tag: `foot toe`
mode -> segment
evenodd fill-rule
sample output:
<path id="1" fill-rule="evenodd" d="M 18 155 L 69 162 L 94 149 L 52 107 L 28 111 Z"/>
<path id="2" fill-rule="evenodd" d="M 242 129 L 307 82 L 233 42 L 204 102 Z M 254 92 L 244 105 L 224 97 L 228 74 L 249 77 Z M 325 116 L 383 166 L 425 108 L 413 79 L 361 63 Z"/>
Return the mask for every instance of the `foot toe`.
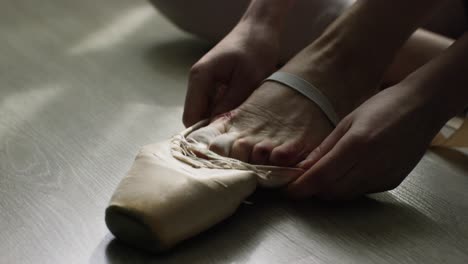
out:
<path id="1" fill-rule="evenodd" d="M 274 148 L 270 156 L 269 160 L 271 164 L 279 166 L 292 166 L 296 164 L 300 161 L 302 157 L 304 152 L 305 146 L 295 143 L 288 142 Z"/>
<path id="2" fill-rule="evenodd" d="M 229 157 L 240 160 L 246 162 L 248 162 L 251 155 L 252 150 L 254 146 L 257 142 L 252 138 L 245 137 L 243 138 L 238 139 L 233 143 Z"/>
<path id="3" fill-rule="evenodd" d="M 227 133 L 229 134 L 224 134 L 220 135 L 213 139 L 210 144 L 209 147 L 210 150 L 222 156 L 224 156 L 228 157 L 230 154 L 232 146 L 235 141 L 238 137 L 238 133 Z"/>
<path id="4" fill-rule="evenodd" d="M 263 140 L 255 145 L 253 148 L 249 163 L 260 165 L 264 165 L 268 164 L 269 158 L 271 153 L 275 146 L 275 145 L 272 141 L 268 140 Z"/>

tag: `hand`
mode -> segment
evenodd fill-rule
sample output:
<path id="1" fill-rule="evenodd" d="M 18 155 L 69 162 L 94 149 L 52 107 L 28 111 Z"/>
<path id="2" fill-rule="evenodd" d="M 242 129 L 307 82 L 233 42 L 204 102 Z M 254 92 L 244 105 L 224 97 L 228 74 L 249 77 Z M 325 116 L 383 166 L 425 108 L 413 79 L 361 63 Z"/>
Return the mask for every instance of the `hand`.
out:
<path id="1" fill-rule="evenodd" d="M 432 139 L 447 120 L 436 107 L 441 104 L 432 103 L 418 95 L 409 94 L 409 89 L 404 83 L 385 90 L 371 98 L 342 120 L 332 133 L 298 166 L 310 169 L 288 187 L 288 191 L 294 198 L 304 198 L 310 196 L 315 196 L 325 199 L 350 199 L 363 194 L 386 191 L 397 187 L 418 163 L 429 146 Z"/>
<path id="2" fill-rule="evenodd" d="M 260 82 L 275 70 L 279 55 L 279 33 L 274 27 L 260 23 L 255 23 L 251 21 L 241 21 L 227 36 L 193 66 L 190 72 L 188 88 L 186 96 L 183 119 L 185 125 L 189 126 L 204 118 L 206 118 L 232 110 L 239 105 L 259 86 Z"/>

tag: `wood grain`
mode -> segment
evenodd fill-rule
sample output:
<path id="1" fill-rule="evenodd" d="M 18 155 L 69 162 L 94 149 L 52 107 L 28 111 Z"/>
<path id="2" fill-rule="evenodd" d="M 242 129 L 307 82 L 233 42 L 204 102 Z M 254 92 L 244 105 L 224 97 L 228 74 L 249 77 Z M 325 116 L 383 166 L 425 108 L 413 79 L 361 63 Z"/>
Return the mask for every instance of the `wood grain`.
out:
<path id="1" fill-rule="evenodd" d="M 94 1 L 51 0 L 47 1 L 18 0 L 0 2 L 0 263 L 288 263 L 292 264 L 313 263 L 468 263 L 468 155 L 451 150 L 431 150 L 401 187 L 391 192 L 344 204 L 330 204 L 313 201 L 294 203 L 272 193 L 260 192 L 250 199 L 254 204 L 242 206 L 232 218 L 164 255 L 154 257 L 116 242 L 103 224 L 104 209 L 114 189 L 131 164 L 138 148 L 145 144 L 161 140 L 182 129 L 181 116 L 188 69 L 209 47 L 203 42 L 183 33 L 167 22 L 145 1 L 108 0 Z"/>

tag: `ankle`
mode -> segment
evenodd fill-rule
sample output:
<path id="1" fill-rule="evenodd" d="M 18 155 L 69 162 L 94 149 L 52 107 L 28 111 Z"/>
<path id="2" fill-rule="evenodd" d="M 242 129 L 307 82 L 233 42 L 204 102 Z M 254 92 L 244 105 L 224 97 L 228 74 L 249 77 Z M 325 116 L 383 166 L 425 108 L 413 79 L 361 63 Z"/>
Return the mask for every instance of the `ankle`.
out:
<path id="1" fill-rule="evenodd" d="M 301 52 L 282 68 L 283 71 L 292 73 L 298 75 L 308 81 L 319 89 L 331 102 L 339 116 L 342 118 L 348 114 L 363 102 L 375 93 L 382 77 L 369 70 L 369 72 L 364 65 L 361 67 L 361 60 L 353 57 L 354 55 L 343 52 L 343 49 L 333 45 L 322 47 L 312 45 Z M 355 64 L 359 61 L 359 65 Z"/>

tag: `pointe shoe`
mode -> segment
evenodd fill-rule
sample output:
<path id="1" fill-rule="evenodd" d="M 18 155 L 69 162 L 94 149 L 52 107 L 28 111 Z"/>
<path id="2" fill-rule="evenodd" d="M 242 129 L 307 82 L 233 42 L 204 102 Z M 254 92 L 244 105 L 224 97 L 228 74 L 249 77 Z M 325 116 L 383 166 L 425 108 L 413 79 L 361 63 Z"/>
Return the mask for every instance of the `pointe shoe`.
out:
<path id="1" fill-rule="evenodd" d="M 195 142 L 189 142 L 186 138 L 190 133 L 209 123 L 203 121 L 175 136 L 170 140 L 145 146 L 139 152 L 132 167 L 117 188 L 106 211 L 105 221 L 110 231 L 119 239 L 133 246 L 155 252 L 166 250 L 187 239 L 211 227 L 232 215 L 244 200 L 255 191 L 258 185 L 269 188 L 277 188 L 285 185 L 300 176 L 304 171 L 297 168 L 286 168 L 270 166 L 257 166 L 217 155 Z"/>
<path id="2" fill-rule="evenodd" d="M 234 213 L 239 206 L 257 187 L 276 188 L 287 185 L 304 173 L 304 169 L 269 166 L 253 165 L 237 160 L 221 156 L 209 150 L 207 146 L 186 138 L 189 134 L 208 124 L 207 119 L 189 128 L 167 141 L 146 146 L 141 149 L 127 175 L 118 186 L 106 211 L 105 221 L 109 229 L 118 239 L 137 247 L 155 252 L 166 250 L 222 221 Z M 265 80 L 279 82 L 294 89 L 316 103 L 321 108 L 332 124 L 336 125 L 338 118 L 332 106 L 319 90 L 304 80 L 290 73 L 277 72 Z"/>

